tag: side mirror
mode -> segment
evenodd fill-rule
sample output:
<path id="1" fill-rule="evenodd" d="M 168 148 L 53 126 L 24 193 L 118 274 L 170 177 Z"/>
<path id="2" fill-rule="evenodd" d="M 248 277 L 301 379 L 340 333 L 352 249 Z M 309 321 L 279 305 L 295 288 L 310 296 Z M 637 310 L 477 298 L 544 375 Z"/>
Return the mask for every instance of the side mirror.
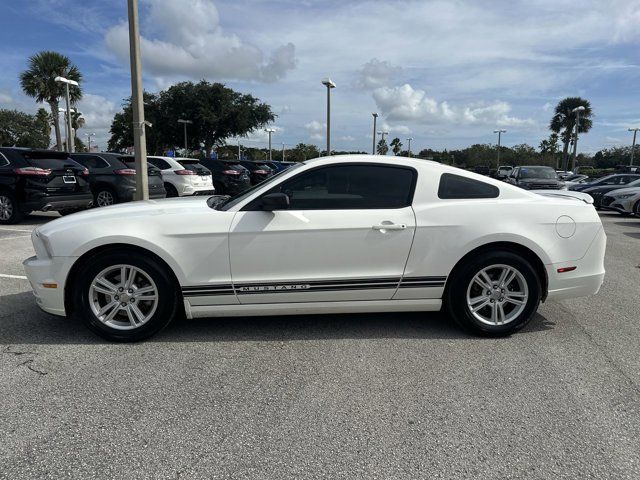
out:
<path id="1" fill-rule="evenodd" d="M 290 202 L 288 195 L 281 193 L 272 193 L 266 195 L 261 198 L 260 203 L 263 211 L 285 210 L 289 208 Z"/>

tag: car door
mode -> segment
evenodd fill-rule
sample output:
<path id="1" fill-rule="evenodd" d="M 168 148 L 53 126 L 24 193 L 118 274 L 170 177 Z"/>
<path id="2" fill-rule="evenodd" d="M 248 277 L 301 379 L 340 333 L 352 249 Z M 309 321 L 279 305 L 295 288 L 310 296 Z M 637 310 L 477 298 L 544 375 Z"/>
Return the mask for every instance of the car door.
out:
<path id="1" fill-rule="evenodd" d="M 415 217 L 411 204 L 418 173 L 409 167 L 359 163 L 324 166 L 304 171 L 278 185 L 264 194 L 285 193 L 290 203 L 286 210 L 261 211 L 261 197 L 245 206 L 234 218 L 230 232 L 230 257 L 233 285 L 241 303 L 317 302 L 332 301 L 388 300 L 393 296 L 404 270 L 415 231 Z"/>

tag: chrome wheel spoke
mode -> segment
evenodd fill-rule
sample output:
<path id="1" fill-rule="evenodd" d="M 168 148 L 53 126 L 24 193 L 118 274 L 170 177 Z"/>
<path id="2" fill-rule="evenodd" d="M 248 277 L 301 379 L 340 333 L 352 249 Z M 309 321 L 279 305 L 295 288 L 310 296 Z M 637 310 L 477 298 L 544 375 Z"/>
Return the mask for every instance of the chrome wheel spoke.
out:
<path id="1" fill-rule="evenodd" d="M 477 312 L 483 308 L 490 304 L 490 301 L 487 297 L 484 302 L 479 305 L 473 307 L 472 310 L 473 313 Z"/>
<path id="2" fill-rule="evenodd" d="M 475 283 L 479 285 L 482 289 L 486 290 L 490 290 L 491 288 L 491 282 L 487 283 L 482 279 L 481 280 L 480 275 L 476 275 L 473 280 Z"/>
<path id="3" fill-rule="evenodd" d="M 506 296 L 504 301 L 506 302 L 504 303 L 511 303 L 515 305 L 524 305 L 526 302 L 523 300 L 519 300 L 514 298 L 510 296 Z"/>
<path id="4" fill-rule="evenodd" d="M 137 328 L 149 321 L 154 315 L 158 307 L 159 299 L 159 292 L 155 283 L 149 275 L 138 267 L 130 265 L 115 265 L 105 269 L 96 276 L 90 286 L 89 291 L 90 308 L 98 320 L 112 328 L 120 330 L 128 330 Z"/>
<path id="5" fill-rule="evenodd" d="M 508 286 L 515 279 L 516 275 L 517 274 L 515 270 L 511 270 L 509 274 L 505 279 L 504 282 L 501 282 L 501 286 L 504 287 Z"/>
<path id="6" fill-rule="evenodd" d="M 496 303 L 497 311 L 497 319 L 498 323 L 503 324 L 504 324 L 506 316 L 505 315 L 504 309 L 502 304 L 498 303 Z"/>

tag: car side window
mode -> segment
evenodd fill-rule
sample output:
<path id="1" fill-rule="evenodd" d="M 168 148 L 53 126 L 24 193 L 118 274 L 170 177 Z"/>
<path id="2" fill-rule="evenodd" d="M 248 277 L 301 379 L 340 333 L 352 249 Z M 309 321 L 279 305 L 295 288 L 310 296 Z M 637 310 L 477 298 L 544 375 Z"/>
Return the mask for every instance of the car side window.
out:
<path id="1" fill-rule="evenodd" d="M 105 168 L 109 166 L 109 164 L 99 156 L 80 156 L 73 159 L 85 167 L 89 169 L 101 168 Z"/>
<path id="2" fill-rule="evenodd" d="M 8 160 L 4 155 L 4 154 L 0 152 L 0 169 L 9 165 L 9 161 Z"/>
<path id="3" fill-rule="evenodd" d="M 448 173 L 445 173 L 441 175 L 438 191 L 438 197 L 442 199 L 470 199 L 495 198 L 499 196 L 499 188 L 490 184 L 466 177 Z"/>
<path id="4" fill-rule="evenodd" d="M 330 210 L 353 209 L 392 209 L 405 207 L 411 204 L 417 176 L 417 172 L 410 168 L 395 166 L 360 164 L 358 165 L 337 165 L 319 168 L 302 173 L 278 186 L 267 193 L 284 193 L 288 195 L 290 203 L 289 210 Z"/>

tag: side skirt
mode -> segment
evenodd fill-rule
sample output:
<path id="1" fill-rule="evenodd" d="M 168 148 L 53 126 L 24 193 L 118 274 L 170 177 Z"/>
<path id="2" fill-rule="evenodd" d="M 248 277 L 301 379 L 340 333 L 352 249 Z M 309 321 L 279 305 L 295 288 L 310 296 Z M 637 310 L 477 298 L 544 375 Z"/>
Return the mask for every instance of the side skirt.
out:
<path id="1" fill-rule="evenodd" d="M 429 311 L 441 311 L 442 299 L 426 299 L 371 301 L 314 302 L 271 304 L 244 304 L 201 306 L 191 306 L 188 299 L 184 299 L 186 318 L 219 317 L 248 316 L 292 315 L 351 313 Z"/>

